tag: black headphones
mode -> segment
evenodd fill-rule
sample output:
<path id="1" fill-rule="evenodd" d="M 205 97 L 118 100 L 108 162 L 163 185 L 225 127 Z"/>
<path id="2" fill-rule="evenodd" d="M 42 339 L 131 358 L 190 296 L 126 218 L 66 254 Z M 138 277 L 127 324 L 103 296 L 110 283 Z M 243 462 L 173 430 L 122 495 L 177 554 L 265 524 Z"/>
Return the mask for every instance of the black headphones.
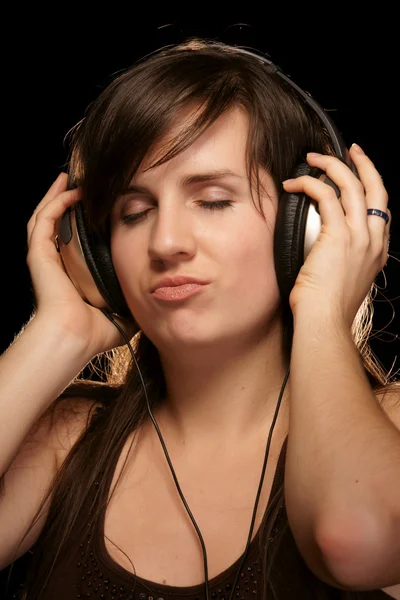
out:
<path id="1" fill-rule="evenodd" d="M 96 307 L 106 311 L 132 320 L 133 318 L 125 300 L 112 263 L 109 245 L 102 239 L 90 235 L 85 224 L 85 219 L 81 201 L 68 208 L 56 224 L 56 246 L 61 255 L 65 270 L 84 300 Z M 319 213 L 317 203 L 304 193 L 293 193 L 283 192 L 279 200 L 274 235 L 274 258 L 277 280 L 283 304 L 288 308 L 288 299 L 298 274 L 312 247 L 319 236 L 322 223 Z M 318 116 L 328 132 L 336 155 L 340 159 L 358 176 L 342 137 L 330 117 L 311 95 L 300 88 L 274 64 L 266 58 L 244 48 L 235 48 L 235 51 L 250 55 L 264 64 L 297 91 Z M 322 174 L 320 169 L 310 167 L 306 162 L 295 167 L 292 178 L 304 175 L 318 177 Z M 326 175 L 324 182 L 333 187 L 339 199 L 340 194 L 339 189 Z M 133 321 L 135 327 L 134 334 L 140 330 L 139 326 Z M 69 179 L 67 189 L 74 188 Z"/>

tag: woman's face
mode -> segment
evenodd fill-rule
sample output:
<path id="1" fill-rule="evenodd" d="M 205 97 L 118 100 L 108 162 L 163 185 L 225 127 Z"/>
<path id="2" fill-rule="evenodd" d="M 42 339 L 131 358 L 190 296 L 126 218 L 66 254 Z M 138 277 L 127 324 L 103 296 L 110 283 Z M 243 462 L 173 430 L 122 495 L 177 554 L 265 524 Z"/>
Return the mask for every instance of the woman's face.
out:
<path id="1" fill-rule="evenodd" d="M 140 327 L 158 348 L 175 348 L 243 340 L 243 336 L 260 335 L 260 328 L 266 328 L 279 305 L 279 294 L 273 261 L 273 235 L 277 205 L 277 193 L 271 177 L 264 171 L 260 171 L 261 182 L 269 194 L 261 197 L 266 221 L 253 205 L 246 170 L 246 146 L 248 126 L 247 114 L 238 108 L 224 114 L 192 145 L 169 162 L 145 172 L 146 166 L 153 163 L 164 139 L 143 162 L 131 183 L 141 189 L 119 197 L 114 205 L 111 217 L 111 251 L 114 267 L 127 303 Z M 150 290 L 159 279 L 177 275 L 192 276 L 209 282 L 200 292 L 180 302 L 168 303 L 154 297 Z M 203 181 L 184 182 L 189 176 L 207 174 L 228 169 L 232 174 Z M 229 200 L 233 205 L 220 209 L 210 210 L 199 203 Z M 149 211 L 138 222 L 124 223 L 123 216 Z"/>

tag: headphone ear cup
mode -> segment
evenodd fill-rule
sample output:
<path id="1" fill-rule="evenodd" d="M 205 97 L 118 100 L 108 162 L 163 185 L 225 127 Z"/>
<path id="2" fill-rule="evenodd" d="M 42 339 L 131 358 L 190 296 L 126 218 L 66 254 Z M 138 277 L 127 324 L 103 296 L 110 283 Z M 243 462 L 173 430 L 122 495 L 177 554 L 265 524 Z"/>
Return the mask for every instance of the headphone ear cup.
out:
<path id="1" fill-rule="evenodd" d="M 298 274 L 313 244 L 319 236 L 322 222 L 319 215 L 317 203 L 304 193 L 291 193 L 284 191 L 279 198 L 274 235 L 274 261 L 277 280 L 282 300 L 285 308 L 289 308 L 289 297 L 295 283 Z M 310 166 L 305 162 L 297 165 L 293 172 L 292 178 L 307 175 L 318 178 L 324 171 Z"/>
<path id="2" fill-rule="evenodd" d="M 81 202 L 77 202 L 75 206 L 75 213 L 76 227 L 83 254 L 93 279 L 98 289 L 111 311 L 121 316 L 132 320 L 132 315 L 127 305 L 117 278 L 113 265 L 108 245 L 100 236 L 90 235 L 86 226 L 83 208 Z"/>
<path id="3" fill-rule="evenodd" d="M 124 318 L 129 322 L 133 336 L 141 329 L 134 319 L 125 300 L 114 269 L 108 243 L 98 235 L 90 234 L 86 224 L 82 202 L 78 201 L 74 205 L 67 208 L 55 225 L 56 236 L 55 241 L 57 249 L 60 254 L 65 271 L 84 301 L 97 308 Z"/>

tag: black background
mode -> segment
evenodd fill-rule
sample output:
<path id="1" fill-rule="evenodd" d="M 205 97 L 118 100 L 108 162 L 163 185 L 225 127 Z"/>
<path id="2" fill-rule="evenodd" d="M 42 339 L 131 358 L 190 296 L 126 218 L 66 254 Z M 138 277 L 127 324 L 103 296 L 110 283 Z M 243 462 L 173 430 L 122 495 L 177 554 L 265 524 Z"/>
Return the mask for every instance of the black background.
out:
<path id="1" fill-rule="evenodd" d="M 389 207 L 393 216 L 389 262 L 385 269 L 386 279 L 380 273 L 377 282 L 382 289 L 375 302 L 372 348 L 386 369 L 399 369 L 399 309 L 400 209 L 398 187 L 398 108 L 396 75 L 398 68 L 396 17 L 383 3 L 371 13 L 348 15 L 348 7 L 331 3 L 329 12 L 309 4 L 295 10 L 288 5 L 236 10 L 220 6 L 220 19 L 206 5 L 193 4 L 184 9 L 154 9 L 151 15 L 125 7 L 97 8 L 83 16 L 81 8 L 66 5 L 56 14 L 35 7 L 10 16 L 7 31 L 8 38 L 3 50 L 4 103 L 3 114 L 3 154 L 1 251 L 6 271 L 1 283 L 2 320 L 0 342 L 3 353 L 31 314 L 33 306 L 32 288 L 26 263 L 26 225 L 34 209 L 64 166 L 68 154 L 63 141 L 68 131 L 83 117 L 87 107 L 116 73 L 130 66 L 135 60 L 165 44 L 178 42 L 190 35 L 206 36 L 239 45 L 247 45 L 266 53 L 301 87 L 309 92 L 325 109 L 329 109 L 348 146 L 356 141 L 371 158 L 382 176 L 389 195 Z"/>

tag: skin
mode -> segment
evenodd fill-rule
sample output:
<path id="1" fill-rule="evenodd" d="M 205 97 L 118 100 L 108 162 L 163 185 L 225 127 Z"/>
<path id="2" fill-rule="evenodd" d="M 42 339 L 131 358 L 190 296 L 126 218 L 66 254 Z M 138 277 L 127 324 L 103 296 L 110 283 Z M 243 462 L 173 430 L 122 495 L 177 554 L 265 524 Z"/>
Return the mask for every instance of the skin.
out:
<path id="1" fill-rule="evenodd" d="M 264 447 L 286 369 L 282 353 L 282 328 L 279 312 L 280 299 L 273 259 L 273 235 L 278 201 L 276 189 L 268 172 L 259 171 L 266 194 L 261 197 L 266 220 L 253 205 L 246 170 L 245 149 L 248 130 L 248 119 L 244 111 L 236 108 L 220 117 L 196 142 L 169 162 L 145 172 L 162 146 L 163 139 L 140 167 L 132 182 L 149 188 L 147 194 L 131 194 L 118 198 L 111 216 L 111 249 L 114 266 L 127 302 L 142 329 L 159 350 L 167 385 L 166 403 L 154 414 L 158 424 L 162 423 L 169 433 L 169 440 L 185 446 L 185 452 L 203 456 L 206 448 L 210 456 L 231 454 L 235 447 L 242 451 L 259 440 Z M 211 282 L 201 293 L 181 303 L 169 305 L 153 298 L 148 289 L 160 278 L 178 274 L 192 275 Z M 182 188 L 179 181 L 184 175 L 222 169 L 230 169 L 239 176 Z M 199 205 L 198 201 L 215 201 L 221 199 L 231 199 L 234 206 L 212 211 Z M 141 222 L 124 224 L 122 216 L 151 209 Z M 286 432 L 288 380 L 278 420 Z"/>

